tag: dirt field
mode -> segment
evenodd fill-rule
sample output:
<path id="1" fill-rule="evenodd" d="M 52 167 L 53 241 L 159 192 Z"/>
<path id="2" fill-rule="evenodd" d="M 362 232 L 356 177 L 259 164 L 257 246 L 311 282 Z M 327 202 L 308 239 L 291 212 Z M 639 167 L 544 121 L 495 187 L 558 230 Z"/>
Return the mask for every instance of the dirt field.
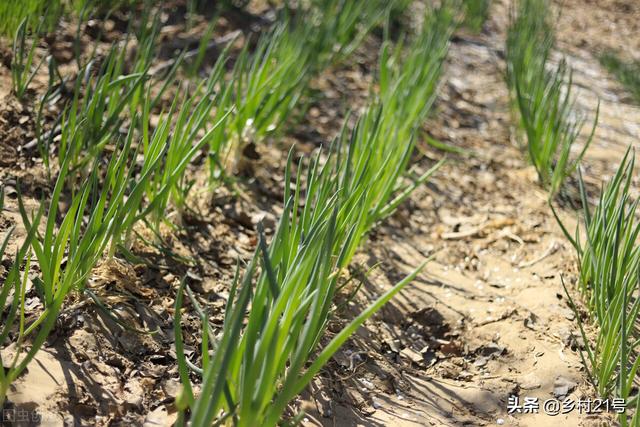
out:
<path id="1" fill-rule="evenodd" d="M 329 322 L 330 335 L 432 253 L 435 257 L 422 274 L 352 337 L 293 406 L 306 411 L 304 426 L 473 426 L 496 425 L 531 426 L 582 426 L 614 424 L 609 414 L 507 414 L 508 396 L 586 399 L 595 395 L 580 362 L 578 328 L 559 279 L 562 275 L 571 289 L 576 280 L 575 253 L 557 226 L 535 172 L 517 147 L 504 76 L 504 40 L 508 17 L 508 1 L 494 0 L 489 19 L 480 35 L 459 29 L 452 42 L 438 100 L 423 132 L 463 151 L 447 154 L 448 162 L 372 235 L 352 263 L 351 274 L 363 280 L 362 290 Z M 272 228 L 281 211 L 282 177 L 288 146 L 308 153 L 337 134 L 347 110 L 361 108 L 366 101 L 380 43 L 379 37 L 371 36 L 345 65 L 327 71 L 313 81 L 314 96 L 306 116 L 280 139 L 256 147 L 240 197 L 221 186 L 212 194 L 196 191 L 192 202 L 200 215 L 183 218 L 184 230 L 165 235 L 175 253 L 199 259 L 200 269 L 182 265 L 139 242 L 133 250 L 149 263 L 134 265 L 116 260 L 101 263 L 90 281 L 90 288 L 125 320 L 138 329 L 159 330 L 157 334 L 137 334 L 119 326 L 83 297 L 69 303 L 47 345 L 8 393 L 12 406 L 41 413 L 41 425 L 171 425 L 175 420 L 173 401 L 179 389 L 172 330 L 174 295 L 182 274 L 191 275 L 201 301 L 208 301 L 220 323 L 236 257 L 248 259 L 256 246 L 256 222 L 264 216 Z M 634 0 L 564 0 L 558 28 L 558 58 L 565 56 L 574 69 L 578 109 L 592 116 L 600 99 L 600 121 L 584 165 L 586 181 L 593 190 L 612 172 L 629 144 L 637 146 L 640 136 L 640 109 L 617 81 L 600 66 L 595 54 L 603 49 L 621 49 L 625 56 L 640 59 L 640 4 Z M 7 210 L 0 215 L 0 232 L 20 221 L 15 196 L 16 179 L 32 205 L 52 188 L 34 148 L 24 148 L 34 138 L 34 110 L 29 101 L 21 104 L 10 96 L 10 72 L 4 64 L 0 66 L 0 124 L 0 179 L 8 190 Z M 414 162 L 423 173 L 445 154 L 420 140 Z M 197 351 L 199 323 L 194 315 L 187 317 L 187 351 Z M 571 199 L 560 203 L 563 219 L 573 225 Z M 243 24 L 230 20 L 219 36 Z M 70 49 L 62 36 L 55 49 Z M 42 309 L 34 295 L 30 311 Z"/>

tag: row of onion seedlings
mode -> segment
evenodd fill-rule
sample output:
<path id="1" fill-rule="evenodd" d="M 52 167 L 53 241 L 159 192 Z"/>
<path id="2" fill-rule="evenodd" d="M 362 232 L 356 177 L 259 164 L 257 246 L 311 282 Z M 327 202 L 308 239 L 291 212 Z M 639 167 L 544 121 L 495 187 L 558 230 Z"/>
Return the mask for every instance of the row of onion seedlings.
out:
<path id="1" fill-rule="evenodd" d="M 636 216 L 638 200 L 632 200 L 630 193 L 635 162 L 635 153 L 628 149 L 614 176 L 602 189 L 594 210 L 590 209 L 585 187 L 580 175 L 579 179 L 583 208 L 582 216 L 584 233 L 582 238 L 578 227 L 573 235 L 569 233 L 566 227 L 558 220 L 564 233 L 576 250 L 579 268 L 579 289 L 589 311 L 589 321 L 596 326 L 595 338 L 588 335 L 575 303 L 569 296 L 571 305 L 575 311 L 585 348 L 581 354 L 589 377 L 598 395 L 604 398 L 620 398 L 625 400 L 627 409 L 633 412 L 619 414 L 620 425 L 640 426 L 639 400 L 636 381 L 640 362 L 640 335 L 637 328 L 640 317 L 639 281 L 640 277 L 640 246 L 637 241 L 640 231 L 640 222 Z"/>
<path id="2" fill-rule="evenodd" d="M 578 176 L 582 206 L 583 228 L 577 227 L 575 233 L 570 233 L 560 219 L 551 202 L 552 198 L 560 191 L 566 178 L 575 172 L 593 138 L 597 120 L 597 112 L 592 129 L 577 156 L 571 158 L 571 149 L 579 138 L 585 119 L 576 115 L 572 90 L 572 72 L 563 59 L 558 65 L 552 65 L 550 59 L 554 45 L 554 32 L 551 9 L 547 0 L 518 0 L 512 10 L 506 48 L 507 66 L 507 81 L 521 128 L 524 132 L 528 155 L 538 174 L 540 182 L 550 193 L 550 205 L 562 230 L 576 250 L 579 269 L 579 288 L 589 311 L 589 321 L 596 326 L 595 338 L 588 335 L 576 304 L 565 287 L 571 306 L 575 310 L 584 344 L 580 351 L 590 380 L 600 398 L 625 398 L 629 412 L 618 415 L 621 425 L 640 426 L 637 387 L 634 383 L 640 364 L 640 337 L 637 330 L 640 308 L 638 289 L 640 277 L 640 247 L 637 241 L 640 225 L 636 217 L 637 201 L 631 201 L 630 191 L 634 166 L 634 154 L 628 150 L 615 175 L 602 189 L 596 207 L 591 210 L 582 176 Z"/>
<path id="3" fill-rule="evenodd" d="M 519 0 L 514 2 L 510 14 L 510 24 L 507 32 L 506 55 L 506 76 L 511 96 L 511 100 L 520 128 L 525 135 L 526 141 L 523 145 L 530 161 L 536 169 L 540 182 L 553 197 L 559 192 L 566 178 L 575 172 L 576 168 L 591 142 L 597 121 L 597 113 L 590 135 L 578 154 L 572 157 L 571 151 L 579 136 L 586 119 L 578 115 L 574 107 L 574 97 L 572 93 L 572 72 L 563 58 L 558 65 L 552 65 L 551 56 L 555 42 L 551 10 L 548 0 Z"/>
<path id="4" fill-rule="evenodd" d="M 185 356 L 180 325 L 183 291 L 176 300 L 175 337 L 183 390 L 176 402 L 181 411 L 178 425 L 207 426 L 225 423 L 238 426 L 274 426 L 281 422 L 289 403 L 301 392 L 351 334 L 420 272 L 424 263 L 380 297 L 324 346 L 322 338 L 334 309 L 333 297 L 355 252 L 376 222 L 388 215 L 438 168 L 438 164 L 412 182 L 406 182 L 409 161 L 413 150 L 413 136 L 432 104 L 454 22 L 451 9 L 446 4 L 436 10 L 429 11 L 419 34 L 409 46 L 405 57 L 386 42 L 381 53 L 379 90 L 351 132 L 346 127 L 330 146 L 298 164 L 294 191 L 288 188 L 293 172 L 291 155 L 285 170 L 284 212 L 269 244 L 260 227 L 258 246 L 243 275 L 236 274 L 227 303 L 222 331 L 216 334 L 195 299 L 191 299 L 203 322 L 201 367 Z M 197 394 L 190 380 L 192 371 L 202 377 L 202 383 Z"/>

